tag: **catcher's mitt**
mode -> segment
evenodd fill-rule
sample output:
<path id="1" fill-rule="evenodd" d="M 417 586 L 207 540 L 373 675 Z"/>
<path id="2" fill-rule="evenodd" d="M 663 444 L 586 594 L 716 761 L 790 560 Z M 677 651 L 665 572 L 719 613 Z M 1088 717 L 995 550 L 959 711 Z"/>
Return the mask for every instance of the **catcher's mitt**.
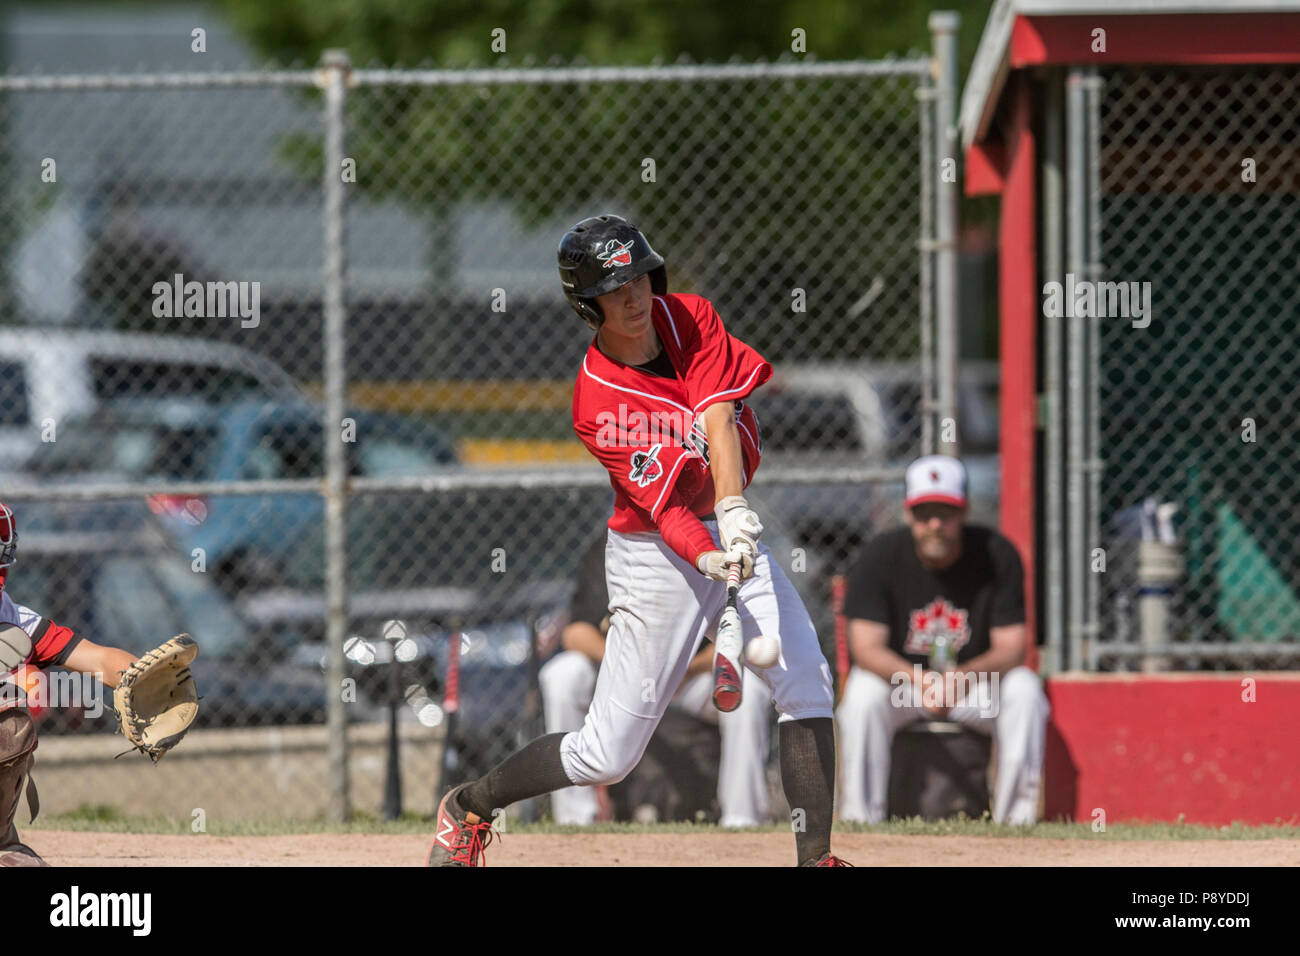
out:
<path id="1" fill-rule="evenodd" d="M 114 705 L 123 735 L 134 748 L 147 754 L 155 764 L 184 737 L 197 715 L 198 696 L 189 665 L 198 652 L 198 644 L 187 634 L 180 634 L 142 656 L 127 669 L 114 692 Z"/>

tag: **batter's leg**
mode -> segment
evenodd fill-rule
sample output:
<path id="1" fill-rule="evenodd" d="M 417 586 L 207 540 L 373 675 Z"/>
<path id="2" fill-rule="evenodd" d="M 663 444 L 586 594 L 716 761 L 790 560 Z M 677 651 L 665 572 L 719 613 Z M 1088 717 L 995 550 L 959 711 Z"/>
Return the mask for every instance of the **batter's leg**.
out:
<path id="1" fill-rule="evenodd" d="M 458 805 L 486 819 L 511 803 L 575 784 L 587 786 L 619 782 L 635 767 L 679 684 L 710 620 L 719 614 L 725 597 L 719 584 L 704 577 L 671 550 L 656 533 L 621 534 L 611 530 L 606 552 L 606 571 L 612 621 L 590 708 L 579 732 L 549 734 L 530 743 L 484 777 L 466 786 L 457 797 Z"/>
<path id="2" fill-rule="evenodd" d="M 834 801 L 835 747 L 832 713 L 833 697 L 829 667 L 823 655 L 811 621 L 799 595 L 765 545 L 761 545 L 754 576 L 743 585 L 739 596 L 745 640 L 760 634 L 779 635 L 782 651 L 776 666 L 761 670 L 750 670 L 746 677 L 747 689 L 757 677 L 771 689 L 778 714 L 780 762 L 783 788 L 791 809 L 799 865 L 810 865 L 829 852 Z"/>
<path id="3" fill-rule="evenodd" d="M 563 651 L 550 659 L 538 672 L 543 704 L 546 733 L 567 732 L 582 727 L 594 691 L 598 670 L 597 664 L 580 651 Z M 554 820 L 559 824 L 588 825 L 595 821 L 599 811 L 599 803 L 594 788 L 571 786 L 555 791 L 551 797 Z"/>

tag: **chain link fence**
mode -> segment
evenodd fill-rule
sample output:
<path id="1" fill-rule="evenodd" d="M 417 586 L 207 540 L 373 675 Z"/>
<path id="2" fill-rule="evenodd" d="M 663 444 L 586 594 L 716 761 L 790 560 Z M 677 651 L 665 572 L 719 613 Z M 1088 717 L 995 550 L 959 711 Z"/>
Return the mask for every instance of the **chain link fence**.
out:
<path id="1" fill-rule="evenodd" d="M 1101 627 L 1087 660 L 1092 668 L 1197 669 L 1296 666 L 1300 663 L 1300 528 L 1292 493 L 1300 457 L 1292 384 L 1300 359 L 1296 335 L 1300 241 L 1293 229 L 1300 193 L 1295 153 L 1300 127 L 1291 105 L 1300 95 L 1300 73 L 1288 68 L 1197 68 L 1143 67 L 1102 71 L 1092 105 L 1094 171 L 1091 188 L 1100 279 L 1135 286 L 1150 303 L 1145 318 L 1100 318 L 1092 358 L 1092 420 L 1099 463 L 1094 477 L 1096 530 L 1109 560 L 1104 574 L 1091 574 Z"/>
<path id="2" fill-rule="evenodd" d="M 613 493 L 571 432 L 571 385 L 591 335 L 559 295 L 554 250 L 565 228 L 586 215 L 615 210 L 640 225 L 668 262 L 670 289 L 707 295 L 732 331 L 773 360 L 779 377 L 752 400 L 764 429 L 765 466 L 754 486 L 770 544 L 803 593 L 835 664 L 827 582 L 866 535 L 896 520 L 903 464 L 921 451 L 935 385 L 921 353 L 931 294 L 933 173 L 928 59 L 864 63 L 399 72 L 342 68 L 276 73 L 0 79 L 4 182 L 0 198 L 0 486 L 17 511 L 21 545 L 5 593 L 93 640 L 141 652 L 180 630 L 197 636 L 202 729 L 159 768 L 98 764 L 112 715 L 51 703 L 41 725 L 43 802 L 55 812 L 100 802 L 109 786 L 131 810 L 294 818 L 396 807 L 431 813 L 442 760 L 449 647 L 460 649 L 459 777 L 482 772 L 541 729 L 535 671 L 560 638 L 580 554 L 608 516 Z M 401 788 L 386 773 L 390 719 L 401 742 Z"/>

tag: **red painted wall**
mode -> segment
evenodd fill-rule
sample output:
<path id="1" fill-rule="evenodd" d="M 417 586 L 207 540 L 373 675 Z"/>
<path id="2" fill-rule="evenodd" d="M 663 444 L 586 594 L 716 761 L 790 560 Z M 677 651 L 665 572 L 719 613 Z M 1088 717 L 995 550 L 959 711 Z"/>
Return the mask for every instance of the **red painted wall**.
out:
<path id="1" fill-rule="evenodd" d="M 1035 353 L 1037 346 L 1036 327 L 1039 305 L 1037 286 L 1035 179 L 1036 158 L 1028 77 L 1016 75 L 1010 83 L 1012 106 L 1006 137 L 1005 178 L 998 229 L 1000 302 L 1000 530 L 1016 546 L 1023 561 L 1025 576 L 1026 623 L 1029 639 L 1026 665 L 1037 669 L 1035 586 L 1035 511 L 1034 460 L 1037 396 Z"/>
<path id="2" fill-rule="evenodd" d="M 1046 687 L 1053 711 L 1048 729 L 1045 775 L 1045 819 L 1070 819 L 1091 823 L 1095 807 L 1104 809 L 1107 824 L 1128 820 L 1177 820 L 1181 813 L 1191 823 L 1225 825 L 1237 821 L 1252 824 L 1283 822 L 1300 825 L 1300 674 L 1260 672 L 1252 674 L 1066 675 L 1049 679 Z M 1254 702 L 1243 701 L 1244 679 L 1254 680 Z"/>

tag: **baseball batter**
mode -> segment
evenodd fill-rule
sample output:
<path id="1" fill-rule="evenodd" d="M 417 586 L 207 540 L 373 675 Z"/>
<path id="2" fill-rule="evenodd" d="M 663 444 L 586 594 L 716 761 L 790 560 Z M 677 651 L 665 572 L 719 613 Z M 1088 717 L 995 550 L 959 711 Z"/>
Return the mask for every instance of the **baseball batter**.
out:
<path id="1" fill-rule="evenodd" d="M 563 237 L 557 254 L 566 298 L 595 334 L 574 384 L 574 431 L 609 473 L 616 496 L 605 548 L 610 627 L 590 706 L 580 729 L 538 737 L 480 779 L 450 790 L 439 806 L 429 865 L 481 866 L 495 813 L 517 801 L 566 787 L 617 783 L 636 766 L 698 647 L 715 626 L 725 605 L 727 567 L 741 566 L 739 604 L 744 637 L 779 636 L 781 650 L 777 664 L 764 670 L 751 667 L 745 681 L 766 683 L 778 713 L 781 778 L 792 816 L 798 866 L 847 866 L 830 852 L 835 770 L 831 677 L 807 612 L 794 588 L 759 539 L 763 526 L 742 495 L 759 464 L 761 447 L 756 416 L 743 401 L 772 375 L 772 367 L 758 353 L 728 333 L 710 302 L 700 296 L 668 294 L 665 262 L 635 226 L 614 215 L 585 218 Z"/>

